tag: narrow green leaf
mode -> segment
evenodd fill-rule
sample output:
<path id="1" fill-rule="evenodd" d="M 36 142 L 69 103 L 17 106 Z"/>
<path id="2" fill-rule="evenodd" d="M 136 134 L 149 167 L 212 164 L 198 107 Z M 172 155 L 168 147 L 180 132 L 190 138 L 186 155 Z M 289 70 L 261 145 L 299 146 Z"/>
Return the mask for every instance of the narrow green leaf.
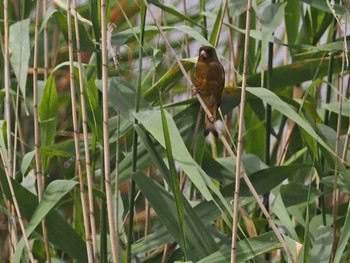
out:
<path id="1" fill-rule="evenodd" d="M 349 202 L 343 228 L 342 229 L 338 245 L 333 263 L 337 263 L 341 262 L 342 256 L 345 250 L 348 245 L 348 243 L 350 236 L 350 204 Z"/>
<path id="2" fill-rule="evenodd" d="M 140 239 L 133 244 L 133 250 L 132 248 L 134 254 L 149 252 L 158 248 L 174 240 L 167 229 L 163 226 L 153 233 L 145 237 Z M 194 207 L 193 208 L 195 212 L 201 220 L 206 226 L 211 224 L 216 218 L 220 217 L 221 213 L 213 201 L 208 202 L 204 201 Z"/>
<path id="3" fill-rule="evenodd" d="M 50 210 L 46 216 L 46 224 L 49 240 L 54 245 L 61 249 L 66 253 L 80 262 L 87 262 L 86 246 L 84 241 L 68 223 L 61 214 L 54 210 Z M 14 189 L 15 195 L 21 211 L 23 218 L 26 218 L 29 222 L 38 206 L 38 201 L 36 196 L 28 190 L 22 186 L 15 180 L 11 179 Z M 2 170 L 0 168 L 0 180 L 3 192 L 6 196 L 12 203 L 12 196 L 10 192 L 6 177 Z M 35 231 L 42 236 L 42 231 L 41 227 L 37 227 Z"/>
<path id="4" fill-rule="evenodd" d="M 169 90 L 179 79 L 183 77 L 182 71 L 181 70 L 177 63 L 163 75 L 152 87 L 145 91 L 143 95 L 145 99 L 153 104 L 158 101 L 159 97 L 159 90 L 163 93 Z M 194 65 L 195 64 L 188 61 L 182 60 L 181 61 L 182 65 L 184 66 L 185 70 L 190 70 Z"/>
<path id="5" fill-rule="evenodd" d="M 0 150 L 2 154 L 2 156 L 6 164 L 7 167 L 8 165 L 8 156 L 6 144 L 5 142 L 7 137 L 6 133 L 7 129 L 6 127 L 7 125 L 5 121 L 1 120 L 0 121 Z M 3 165 L 5 165 L 4 163 Z"/>
<path id="6" fill-rule="evenodd" d="M 284 88 L 289 86 L 298 85 L 306 81 L 313 80 L 317 78 L 321 78 L 327 75 L 329 62 L 329 57 L 322 57 L 318 58 L 305 59 L 286 65 L 274 68 L 274 76 L 279 76 L 274 78 L 273 89 Z M 250 87 L 261 87 L 261 75 L 262 74 L 258 73 L 248 77 L 247 82 Z M 342 60 L 340 56 L 334 57 L 334 63 L 333 74 L 341 71 Z M 266 77 L 264 81 L 264 86 L 266 86 Z M 266 75 L 266 71 L 264 71 L 264 75 Z"/>
<path id="7" fill-rule="evenodd" d="M 300 12 L 300 4 L 299 0 L 287 0 L 287 4 L 285 8 L 285 16 L 284 16 L 287 35 L 289 44 L 295 44 L 296 42 L 297 36 L 299 32 Z M 290 49 L 290 53 L 294 50 Z"/>
<path id="8" fill-rule="evenodd" d="M 38 110 L 41 132 L 41 146 L 48 146 L 52 144 L 56 135 L 57 130 L 56 129 L 57 124 L 58 104 L 58 96 L 57 92 L 54 77 L 51 73 L 48 78 L 45 86 L 43 95 L 39 104 Z"/>
<path id="9" fill-rule="evenodd" d="M 78 27 L 79 25 L 79 31 L 80 45 L 81 51 L 96 51 L 95 45 L 90 36 L 88 32 L 83 24 L 79 22 Z M 68 42 L 68 28 L 67 17 L 62 12 L 58 11 L 57 11 L 53 13 L 53 14 L 56 20 L 56 21 L 60 28 L 67 42 Z M 72 38 L 74 49 L 76 50 L 76 34 L 74 26 L 74 24 L 72 21 L 72 27 L 71 29 L 73 34 Z"/>
<path id="10" fill-rule="evenodd" d="M 261 32 L 262 36 L 261 60 L 261 64 L 265 67 L 265 63 L 266 53 L 268 49 L 268 44 L 272 34 L 277 28 L 277 27 L 281 25 L 282 20 L 284 16 L 284 10 L 287 3 L 282 3 L 284 4 L 271 4 L 265 7 L 265 8 L 260 19 L 261 20 L 262 30 Z M 265 73 L 262 70 L 261 74 Z M 262 78 L 264 79 L 263 75 Z"/>
<path id="11" fill-rule="evenodd" d="M 316 8 L 326 12 L 331 12 L 329 7 L 327 3 L 327 1 L 323 1 L 305 0 L 299 0 L 302 2 Z M 345 11 L 343 7 L 338 3 L 336 3 L 334 8 L 336 13 L 337 14 L 341 16 L 342 16 Z"/>
<path id="12" fill-rule="evenodd" d="M 26 153 L 22 160 L 21 165 L 21 171 L 23 176 L 25 176 L 29 166 L 30 166 L 31 163 L 35 155 L 35 151 L 31 151 L 31 152 Z"/>
<path id="13" fill-rule="evenodd" d="M 311 262 L 310 259 L 310 250 L 311 244 L 309 227 L 310 223 L 310 205 L 311 189 L 311 184 L 309 184 L 308 188 L 308 192 L 306 200 L 307 205 L 306 206 L 306 213 L 305 220 L 306 222 L 304 234 L 304 243 L 301 254 L 303 255 L 301 262 L 301 263 L 305 262 L 306 263 Z"/>
<path id="14" fill-rule="evenodd" d="M 331 152 L 334 152 L 330 148 L 320 137 L 311 126 L 311 125 L 300 117 L 289 105 L 284 102 L 274 93 L 269 90 L 265 89 L 257 88 L 247 88 L 247 91 L 253 94 L 264 101 L 269 104 L 281 113 L 296 123 L 299 127 L 303 129 L 315 140 L 323 146 L 323 147 Z"/>
<path id="15" fill-rule="evenodd" d="M 28 66 L 30 55 L 30 50 L 29 29 L 30 19 L 25 19 L 14 24 L 10 26 L 9 31 L 9 48 L 11 53 L 10 57 L 10 61 L 15 74 L 22 94 L 24 99 L 26 98 L 26 90 L 27 74 Z"/>
<path id="16" fill-rule="evenodd" d="M 282 223 L 281 222 L 281 227 L 286 228 L 289 233 L 294 240 L 298 240 L 299 239 L 292 221 L 286 208 L 281 197 L 280 193 L 278 193 L 272 205 L 272 209 L 273 213 L 277 216 Z"/>
<path id="17" fill-rule="evenodd" d="M 150 202 L 159 217 L 160 220 L 165 226 L 183 250 L 185 249 L 180 232 L 178 217 L 169 215 L 177 214 L 176 203 L 173 196 L 166 191 L 166 190 L 153 180 L 146 176 L 140 173 L 136 173 L 133 177 L 142 192 Z M 186 230 L 185 235 L 187 247 L 192 252 L 188 255 L 188 259 L 196 261 L 218 250 L 218 248 L 213 238 L 210 236 L 203 223 L 196 214 L 185 198 L 181 198 L 184 206 Z"/>
<path id="18" fill-rule="evenodd" d="M 166 111 L 166 117 L 169 128 L 170 135 L 174 158 L 201 193 L 206 200 L 209 201 L 213 199 L 213 197 L 208 188 L 209 187 L 211 191 L 217 195 L 225 208 L 227 213 L 231 214 L 232 212 L 230 206 L 219 191 L 214 183 L 202 169 L 193 159 L 187 149 L 173 120 L 170 115 Z M 162 132 L 162 126 L 160 112 L 155 110 L 156 111 L 147 111 L 139 112 L 134 115 L 161 145 L 165 148 L 164 136 Z M 226 221 L 227 224 L 230 225 L 230 221 Z"/>
<path id="19" fill-rule="evenodd" d="M 175 16 L 179 18 L 181 22 L 182 21 L 187 21 L 193 26 L 201 27 L 201 25 L 199 24 L 194 20 L 190 18 L 191 17 L 187 15 L 187 16 L 180 12 L 179 12 L 177 7 L 172 6 L 163 4 L 157 0 L 148 0 L 149 3 L 154 5 L 158 7 L 166 12 Z"/>
<path id="20" fill-rule="evenodd" d="M 252 259 L 257 256 L 277 249 L 281 247 L 281 246 L 274 233 L 273 232 L 269 232 L 259 236 L 239 241 L 237 244 L 236 262 L 246 262 L 250 259 Z M 220 250 L 205 258 L 201 259 L 198 263 L 215 263 L 230 262 L 231 248 L 227 246 L 223 246 Z"/>
<path id="21" fill-rule="evenodd" d="M 220 30 L 222 26 L 224 13 L 223 6 L 223 2 L 222 0 L 217 14 L 210 38 L 209 42 L 210 42 L 213 47 L 216 47 L 218 43 L 219 38 L 221 31 L 222 30 Z M 227 0 L 223 0 L 225 1 Z"/>
<path id="22" fill-rule="evenodd" d="M 140 27 L 136 26 L 123 31 L 119 32 L 112 37 L 112 44 L 115 45 L 120 46 L 131 42 L 135 42 L 139 43 L 138 36 L 140 32 Z M 165 32 L 170 31 L 179 31 L 188 35 L 203 45 L 210 45 L 210 43 L 195 29 L 191 27 L 183 25 L 178 26 L 164 26 L 160 28 Z M 159 27 L 155 26 L 146 25 L 144 29 L 145 38 L 150 38 L 159 34 Z"/>
<path id="23" fill-rule="evenodd" d="M 186 232 L 184 220 L 185 219 L 184 214 L 184 209 L 182 201 L 183 196 L 180 190 L 179 180 L 178 175 L 176 171 L 175 165 L 175 161 L 173 157 L 172 149 L 167 121 L 165 116 L 165 112 L 163 106 L 161 98 L 160 101 L 160 108 L 163 131 L 168 162 L 171 181 L 171 186 L 173 193 L 175 197 L 175 201 L 178 218 L 179 226 L 180 231 L 182 240 L 184 255 L 186 260 L 191 252 L 192 251 L 188 251 L 187 242 L 185 238 L 185 232 Z"/>
<path id="24" fill-rule="evenodd" d="M 200 172 L 201 168 L 195 163 L 182 140 L 180 135 L 175 124 L 170 115 L 166 113 L 167 122 L 169 127 L 171 142 L 173 148 L 173 152 L 174 158 L 179 164 L 205 198 L 205 199 L 209 201 L 213 198 L 207 186 L 205 181 Z M 135 116 L 138 120 L 145 127 L 147 131 L 151 133 L 154 138 L 165 148 L 166 148 L 164 136 L 162 130 L 162 123 L 159 109 L 154 111 L 143 111 L 135 114 Z"/>
<path id="25" fill-rule="evenodd" d="M 286 185 L 282 185 L 280 189 L 281 196 L 286 207 L 288 207 L 307 203 L 308 199 L 307 200 L 308 195 L 310 195 L 309 200 L 309 202 L 313 202 L 316 198 L 320 197 L 322 194 L 320 191 L 313 187 L 310 187 L 310 194 L 309 191 L 309 186 L 299 183 L 290 182 L 290 183 Z"/>
<path id="26" fill-rule="evenodd" d="M 329 262 L 332 249 L 333 235 L 333 230 L 330 226 L 326 226 L 320 225 L 318 229 L 317 228 L 317 233 L 314 235 L 315 239 L 313 246 L 311 250 L 310 260 L 309 262 L 327 263 Z M 335 263 L 338 261 L 334 260 L 333 262 Z"/>
<path id="27" fill-rule="evenodd" d="M 78 184 L 78 182 L 69 180 L 56 180 L 51 183 L 48 186 L 45 190 L 44 194 L 41 201 L 38 205 L 29 223 L 26 228 L 26 232 L 27 236 L 30 236 L 36 228 L 40 225 L 42 221 L 47 215 L 60 201 L 62 197 L 72 190 L 73 187 Z M 24 248 L 25 242 L 23 237 L 22 237 L 15 252 L 13 259 L 13 262 L 20 262 L 21 257 L 23 250 L 17 248 Z"/>

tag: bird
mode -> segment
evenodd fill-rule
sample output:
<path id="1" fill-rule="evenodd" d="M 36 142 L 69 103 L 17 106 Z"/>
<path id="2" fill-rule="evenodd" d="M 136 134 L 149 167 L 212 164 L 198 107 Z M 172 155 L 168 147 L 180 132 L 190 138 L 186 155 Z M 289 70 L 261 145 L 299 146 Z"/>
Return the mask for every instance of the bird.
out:
<path id="1" fill-rule="evenodd" d="M 193 95 L 199 94 L 212 116 L 212 118 L 208 118 L 207 113 L 205 116 L 205 127 L 204 134 L 205 138 L 210 132 L 216 137 L 218 137 L 218 133 L 215 129 L 214 122 L 216 119 L 216 114 L 220 105 L 223 91 L 225 83 L 225 73 L 224 69 L 217 56 L 216 52 L 214 48 L 210 46 L 202 46 L 199 50 L 198 60 L 197 60 L 194 77 L 194 90 Z"/>

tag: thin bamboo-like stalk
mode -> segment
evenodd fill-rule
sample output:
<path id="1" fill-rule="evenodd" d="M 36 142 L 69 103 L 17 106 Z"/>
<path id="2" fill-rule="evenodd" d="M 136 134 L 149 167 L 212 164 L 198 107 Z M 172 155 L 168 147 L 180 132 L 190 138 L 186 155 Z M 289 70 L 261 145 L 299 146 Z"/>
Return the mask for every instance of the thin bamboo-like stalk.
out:
<path id="1" fill-rule="evenodd" d="M 78 173 L 80 188 L 80 193 L 82 206 L 83 220 L 85 230 L 86 240 L 86 245 L 88 260 L 88 262 L 94 262 L 92 245 L 90 229 L 89 214 L 88 212 L 89 210 L 87 206 L 86 201 L 84 186 L 84 181 L 82 171 L 82 167 L 80 154 L 79 141 L 79 136 L 77 115 L 76 100 L 75 90 L 74 71 L 73 60 L 74 62 L 73 53 L 72 26 L 71 23 L 71 7 L 70 0 L 67 0 L 67 12 L 68 34 L 68 41 L 69 57 L 70 79 L 71 104 L 72 110 L 73 127 L 73 131 L 75 150 L 76 162 Z"/>
<path id="2" fill-rule="evenodd" d="M 336 157 L 335 164 L 334 172 L 333 193 L 332 200 L 333 212 L 332 210 L 333 218 L 333 243 L 331 260 L 329 261 L 333 262 L 334 256 L 336 252 L 337 246 L 337 223 L 339 200 L 339 195 L 340 193 L 337 184 L 339 175 L 338 166 L 338 161 L 337 159 L 339 155 L 339 145 L 341 129 L 342 106 L 343 86 L 344 82 L 343 79 L 343 75 L 340 78 L 340 83 L 338 83 L 338 91 L 337 95 L 338 107 L 338 114 L 336 135 L 335 150 Z M 346 36 L 346 27 L 344 28 L 336 13 L 334 9 L 334 1 L 326 1 L 336 21 L 340 31 L 343 33 L 343 37 L 344 41 L 343 45 L 342 62 L 342 69 L 341 74 L 344 74 L 345 64 L 347 68 L 349 64 L 347 52 L 348 54 L 348 50 Z M 342 159 L 343 163 L 346 160 Z"/>
<path id="3" fill-rule="evenodd" d="M 265 117 L 266 121 L 265 132 L 265 152 L 264 156 L 265 162 L 269 167 L 271 163 L 270 149 L 271 147 L 271 138 L 272 112 L 272 108 L 270 104 L 266 105 Z M 273 49 L 274 45 L 271 41 L 268 44 L 268 65 L 267 84 L 266 88 L 270 90 L 272 89 L 273 77 Z M 263 197 L 264 206 L 265 206 L 268 211 L 269 209 L 269 200 L 270 194 L 268 191 Z M 268 253 L 265 255 L 265 259 L 268 260 L 270 259 L 270 255 Z M 267 224 L 265 227 L 265 232 L 269 232 L 269 227 Z M 275 0 L 271 0 L 272 4 L 275 4 Z M 274 33 L 271 34 L 274 35 Z"/>
<path id="4" fill-rule="evenodd" d="M 104 175 L 107 205 L 108 221 L 112 254 L 113 262 L 119 262 L 119 257 L 116 244 L 116 239 L 115 226 L 113 206 L 111 181 L 110 174 L 110 159 L 109 138 L 109 134 L 108 125 L 109 121 L 108 106 L 108 61 L 107 38 L 107 4 L 106 0 L 101 0 L 101 32 L 102 40 L 101 44 L 102 56 L 102 92 L 103 114 L 103 137 L 104 159 Z"/>
<path id="5" fill-rule="evenodd" d="M 8 162 L 9 176 L 12 176 L 12 153 L 11 130 L 11 122 L 10 99 L 10 88 L 9 57 L 9 34 L 8 11 L 8 1 L 6 0 L 4 2 L 4 55 L 3 53 L 4 61 L 4 77 L 5 93 L 4 114 L 5 114 L 4 118 L 7 124 L 7 152 L 2 154 L 6 154 Z M 9 254 L 12 256 L 14 252 L 14 248 L 18 242 L 17 235 L 16 215 L 12 205 L 8 202 L 6 202 L 8 210 L 10 214 L 10 219 L 8 225 L 9 233 L 10 235 L 9 240 L 11 244 Z"/>
<path id="6" fill-rule="evenodd" d="M 139 112 L 141 97 L 142 73 L 143 64 L 142 61 L 143 54 L 144 34 L 144 30 L 146 18 L 146 10 L 147 10 L 141 1 L 140 6 L 141 13 L 140 30 L 140 35 L 139 54 L 138 75 L 136 91 L 135 98 L 135 113 Z M 129 200 L 129 220 L 127 242 L 128 242 L 127 247 L 127 262 L 130 263 L 131 261 L 131 246 L 133 242 L 133 235 L 134 213 L 135 199 L 136 185 L 135 180 L 131 179 L 130 193 Z M 133 174 L 137 172 L 138 160 L 137 155 L 138 151 L 138 147 L 137 143 L 138 139 L 138 135 L 135 129 L 133 130 L 132 145 L 132 172 Z M 134 126 L 138 126 L 138 121 L 135 117 Z"/>
<path id="7" fill-rule="evenodd" d="M 16 101 L 17 102 L 14 102 L 14 98 L 12 102 L 15 106 L 15 124 L 14 131 L 15 131 L 14 135 L 13 156 L 12 177 L 12 178 L 16 178 L 16 174 L 17 158 L 16 159 L 17 151 L 17 145 L 18 139 L 17 141 L 17 136 L 19 129 L 18 130 L 19 123 L 19 119 L 18 114 L 19 108 L 20 88 L 17 84 Z M 17 234 L 17 227 L 15 217 L 15 210 L 13 206 L 9 204 L 9 206 L 11 210 L 10 214 L 11 218 L 9 222 L 11 227 L 10 228 L 13 232 L 11 234 L 12 241 L 12 245 L 14 246 L 18 243 Z"/>
<path id="8" fill-rule="evenodd" d="M 83 78 L 82 59 L 81 55 L 80 40 L 79 26 L 78 21 L 76 4 L 76 0 L 74 0 L 73 5 L 74 13 L 73 11 L 75 29 L 76 35 L 76 42 L 79 78 L 80 99 L 81 103 L 82 119 L 83 135 L 85 158 L 85 166 L 87 179 L 88 193 L 88 210 L 89 220 L 91 231 L 89 231 L 90 236 L 92 241 L 93 255 L 94 262 L 97 262 L 99 257 L 98 252 L 96 236 L 97 236 L 95 218 L 94 208 L 93 187 L 92 171 L 91 171 L 89 146 L 88 131 L 87 118 L 85 98 L 85 92 Z"/>
<path id="9" fill-rule="evenodd" d="M 4 3 L 4 74 L 5 96 L 5 119 L 7 123 L 7 136 L 8 146 L 7 150 L 0 148 L 0 155 L 4 168 L 12 199 L 13 204 L 17 217 L 23 236 L 28 254 L 30 261 L 33 263 L 36 261 L 35 260 L 31 250 L 28 237 L 26 233 L 24 223 L 16 197 L 12 183 L 11 179 L 12 171 L 12 162 L 11 137 L 11 127 L 10 100 L 9 59 L 9 35 L 8 12 L 8 1 L 4 0 L 3 5 Z M 10 232 L 12 236 L 18 233 L 14 232 L 16 223 L 14 220 L 15 213 L 11 215 Z M 13 244 L 14 249 L 16 244 Z M 10 206 L 10 212 L 12 209 Z M 12 238 L 11 242 L 14 240 Z"/>
<path id="10" fill-rule="evenodd" d="M 8 165 L 7 159 L 4 155 L 4 149 L 0 148 L 0 154 L 1 160 L 3 163 L 7 181 L 8 181 L 9 188 L 13 202 L 14 207 L 17 215 L 17 219 L 20 225 L 20 226 L 23 236 L 28 254 L 29 258 L 32 263 L 35 263 L 36 261 L 33 256 L 28 237 L 25 231 L 25 228 L 23 220 L 18 203 L 16 197 L 12 183 L 10 174 L 8 169 Z"/>
<path id="11" fill-rule="evenodd" d="M 333 191 L 332 202 L 333 212 L 332 210 L 333 218 L 333 238 L 332 257 L 331 262 L 333 262 L 333 258 L 336 252 L 337 244 L 338 240 L 337 231 L 337 226 L 338 208 L 339 204 L 340 192 L 337 185 L 339 175 L 338 166 L 338 160 L 336 159 L 335 163 L 334 174 Z M 342 117 L 343 97 L 343 93 L 344 77 L 345 76 L 341 75 L 338 85 L 337 102 L 338 100 L 338 110 L 337 127 L 336 132 L 335 151 L 336 155 L 340 155 L 339 151 L 339 147 L 341 135 L 342 123 Z M 345 51 L 343 51 L 342 65 L 342 69 L 341 74 L 345 71 Z M 346 155 L 347 148 L 344 144 L 344 150 L 341 157 Z M 346 161 L 343 157 L 342 162 Z M 344 154 L 345 151 L 345 155 Z"/>
<path id="12" fill-rule="evenodd" d="M 120 148 L 119 138 L 120 134 L 120 112 L 117 112 L 117 131 L 116 150 L 116 159 L 115 178 L 115 225 L 116 237 L 116 241 L 117 251 L 119 251 L 120 244 L 119 233 L 119 226 L 120 228 L 119 221 L 119 201 L 120 203 L 119 194 L 119 177 L 120 165 L 119 167 L 120 162 L 119 158 Z"/>
<path id="13" fill-rule="evenodd" d="M 34 44 L 34 52 L 33 75 L 33 101 L 34 113 L 33 111 L 34 117 L 34 130 L 35 152 L 35 164 L 36 162 L 35 172 L 37 184 L 37 193 L 39 202 L 41 201 L 44 190 L 43 184 L 44 178 L 43 178 L 41 158 L 40 149 L 40 131 L 39 124 L 38 101 L 38 42 L 39 26 L 40 10 L 40 4 L 41 3 L 37 2 L 36 11 L 35 29 Z M 44 218 L 41 225 L 42 225 L 43 238 L 45 247 L 46 259 L 49 263 L 51 262 L 51 258 L 49 246 L 49 242 L 48 235 L 46 227 L 46 221 Z"/>
<path id="14" fill-rule="evenodd" d="M 241 175 L 246 183 L 248 188 L 252 194 L 258 205 L 262 211 L 269 223 L 276 236 L 280 242 L 289 259 L 293 262 L 295 262 L 292 255 L 287 246 L 282 236 L 277 227 L 271 218 L 268 212 L 261 201 L 259 196 L 247 175 L 243 169 Z M 144 2 L 149 11 L 149 13 L 158 29 L 160 34 L 164 40 L 165 43 L 173 54 L 176 61 L 187 82 L 188 82 L 193 86 L 190 76 L 187 73 L 176 53 L 172 47 L 169 41 L 166 37 L 164 33 L 156 19 L 152 11 L 148 8 L 149 6 L 146 0 L 142 1 Z M 227 141 L 220 130 L 216 128 L 220 138 L 225 148 L 233 159 L 236 162 L 236 158 L 234 154 Z M 207 113 L 208 118 L 212 118 L 212 116 L 199 94 L 196 95 L 196 96 L 203 109 Z"/>
<path id="15" fill-rule="evenodd" d="M 44 28 L 43 35 L 44 53 L 44 79 L 45 81 L 48 77 L 49 71 L 49 64 L 48 47 L 48 28 L 47 23 Z M 47 10 L 47 0 L 43 0 L 43 15 L 45 15 L 45 13 Z"/>
<path id="16" fill-rule="evenodd" d="M 233 217 L 231 249 L 231 261 L 232 263 L 236 262 L 237 244 L 238 217 L 239 207 L 239 202 L 240 180 L 242 172 L 241 165 L 241 159 L 243 152 L 244 145 L 243 144 L 243 134 L 244 116 L 245 106 L 246 88 L 247 74 L 248 54 L 249 40 L 250 24 L 251 4 L 252 6 L 251 0 L 248 1 L 246 16 L 246 29 L 245 38 L 244 57 L 243 66 L 242 81 L 241 98 L 240 109 L 238 130 L 237 153 L 236 165 L 235 180 L 234 200 L 233 209 Z"/>

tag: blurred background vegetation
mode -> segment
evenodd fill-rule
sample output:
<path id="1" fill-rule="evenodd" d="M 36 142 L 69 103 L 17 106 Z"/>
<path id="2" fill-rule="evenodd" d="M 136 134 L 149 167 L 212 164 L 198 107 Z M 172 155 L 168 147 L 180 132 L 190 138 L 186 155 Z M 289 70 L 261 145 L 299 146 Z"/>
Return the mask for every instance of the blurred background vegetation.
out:
<path id="1" fill-rule="evenodd" d="M 1 26 L 0 127 L 0 245 L 0 262 L 96 262 L 348 262 L 350 258 L 349 172 L 348 141 L 350 130 L 349 122 L 348 33 L 348 1 L 312 0 L 253 0 L 250 12 L 250 27 L 246 28 L 248 0 L 150 1 L 47 1 L 3 0 L 0 5 Z M 192 96 L 191 78 L 198 54 L 198 48 L 204 45 L 214 46 L 226 73 L 226 82 L 221 107 L 223 120 L 219 115 L 216 125 L 224 133 L 222 138 L 203 137 L 204 114 L 196 98 Z M 243 145 L 242 166 L 260 197 L 256 200 L 242 178 L 239 196 L 239 209 L 232 211 L 235 189 L 236 161 L 229 149 L 236 153 L 239 124 L 243 129 Z M 240 111 L 244 62 L 247 66 L 247 93 L 244 112 Z M 231 257 L 232 238 L 233 227 L 238 227 L 236 255 Z M 269 220 L 275 223 L 283 238 L 281 242 L 271 228 Z M 262 201 L 271 216 L 266 218 L 257 204 Z M 238 215 L 238 226 L 231 225 L 233 215 Z M 244 47 L 248 45 L 248 60 L 244 60 Z M 239 114 L 244 114 L 244 123 L 239 123 Z"/>

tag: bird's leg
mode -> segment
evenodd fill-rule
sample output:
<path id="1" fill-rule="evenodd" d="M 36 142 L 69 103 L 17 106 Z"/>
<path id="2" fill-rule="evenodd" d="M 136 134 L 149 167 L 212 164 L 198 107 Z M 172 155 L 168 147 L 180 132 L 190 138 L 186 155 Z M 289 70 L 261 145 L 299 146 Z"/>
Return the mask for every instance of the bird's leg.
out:
<path id="1" fill-rule="evenodd" d="M 200 92 L 200 91 L 197 87 L 193 86 L 193 94 L 192 92 L 193 96 L 194 96 L 201 93 Z"/>
<path id="2" fill-rule="evenodd" d="M 215 121 L 215 116 L 213 115 L 209 117 L 208 118 L 209 122 L 212 123 Z"/>
<path id="3" fill-rule="evenodd" d="M 208 117 L 209 122 L 212 123 L 215 121 L 216 117 L 216 111 L 218 110 L 214 110 L 214 111 L 210 117 Z"/>

